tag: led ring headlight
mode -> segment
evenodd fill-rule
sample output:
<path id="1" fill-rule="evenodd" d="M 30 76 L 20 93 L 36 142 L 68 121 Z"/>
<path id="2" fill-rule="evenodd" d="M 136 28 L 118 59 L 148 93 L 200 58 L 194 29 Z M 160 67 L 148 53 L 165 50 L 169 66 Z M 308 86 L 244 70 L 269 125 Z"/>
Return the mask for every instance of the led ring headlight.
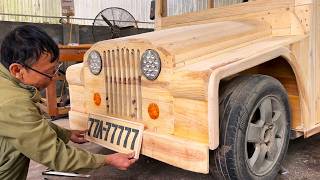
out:
<path id="1" fill-rule="evenodd" d="M 144 76 L 149 80 L 155 80 L 159 76 L 161 69 L 161 60 L 159 55 L 155 50 L 147 49 L 143 54 L 141 58 L 141 70 Z"/>
<path id="2" fill-rule="evenodd" d="M 88 65 L 91 73 L 95 75 L 101 74 L 100 73 L 102 69 L 102 60 L 100 55 L 99 52 L 95 51 L 94 51 L 90 52 L 90 53 L 88 57 Z"/>

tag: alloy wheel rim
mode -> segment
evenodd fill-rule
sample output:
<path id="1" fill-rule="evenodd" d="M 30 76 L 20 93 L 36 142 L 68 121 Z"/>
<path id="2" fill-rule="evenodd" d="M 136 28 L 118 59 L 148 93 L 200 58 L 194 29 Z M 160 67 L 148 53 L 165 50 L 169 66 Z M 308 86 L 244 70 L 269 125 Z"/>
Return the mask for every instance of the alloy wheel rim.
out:
<path id="1" fill-rule="evenodd" d="M 251 171 L 256 175 L 261 176 L 266 174 L 271 171 L 274 166 L 278 160 L 281 152 L 284 145 L 286 121 L 285 113 L 285 109 L 281 102 L 276 98 L 272 96 L 269 96 L 262 98 L 251 113 L 246 132 L 245 145 L 245 152 L 246 162 Z"/>

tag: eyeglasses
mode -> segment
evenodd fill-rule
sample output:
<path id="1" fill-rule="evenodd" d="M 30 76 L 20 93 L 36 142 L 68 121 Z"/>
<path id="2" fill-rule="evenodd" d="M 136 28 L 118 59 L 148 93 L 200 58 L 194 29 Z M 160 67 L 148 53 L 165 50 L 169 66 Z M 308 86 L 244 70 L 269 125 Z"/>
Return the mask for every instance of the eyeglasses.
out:
<path id="1" fill-rule="evenodd" d="M 59 71 L 60 67 L 64 64 L 63 63 L 59 63 L 56 67 L 55 72 L 51 75 L 44 73 L 30 67 L 30 66 L 23 64 L 21 65 L 23 66 L 42 75 L 50 79 L 51 80 L 56 76 Z"/>

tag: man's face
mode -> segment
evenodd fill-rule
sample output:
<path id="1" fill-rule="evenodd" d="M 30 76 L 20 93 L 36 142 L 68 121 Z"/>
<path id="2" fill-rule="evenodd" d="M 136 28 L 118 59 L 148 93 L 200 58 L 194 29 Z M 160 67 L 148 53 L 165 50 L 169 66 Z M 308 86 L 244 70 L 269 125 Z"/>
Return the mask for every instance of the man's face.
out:
<path id="1" fill-rule="evenodd" d="M 16 77 L 18 80 L 27 85 L 30 85 L 35 87 L 41 90 L 45 88 L 51 83 L 52 79 L 55 75 L 55 73 L 57 70 L 58 61 L 52 62 L 53 63 L 50 62 L 51 58 L 51 55 L 47 53 L 43 53 L 40 57 L 38 61 L 36 63 L 29 67 L 24 66 L 17 64 L 16 63 L 11 65 L 9 69 L 12 75 Z"/>

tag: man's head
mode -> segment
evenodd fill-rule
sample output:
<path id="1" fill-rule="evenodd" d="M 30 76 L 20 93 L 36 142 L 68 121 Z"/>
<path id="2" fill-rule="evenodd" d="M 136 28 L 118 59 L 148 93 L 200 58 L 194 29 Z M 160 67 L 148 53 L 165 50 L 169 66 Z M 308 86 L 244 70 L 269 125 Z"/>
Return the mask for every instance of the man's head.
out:
<path id="1" fill-rule="evenodd" d="M 24 84 L 33 86 L 39 89 L 42 89 L 47 87 L 55 75 L 58 68 L 58 64 L 59 50 L 56 44 L 48 34 L 36 26 L 27 25 L 25 26 L 21 26 L 15 29 L 8 34 L 4 39 L 1 46 L 0 61 L 9 71 L 11 75 L 17 79 Z"/>

